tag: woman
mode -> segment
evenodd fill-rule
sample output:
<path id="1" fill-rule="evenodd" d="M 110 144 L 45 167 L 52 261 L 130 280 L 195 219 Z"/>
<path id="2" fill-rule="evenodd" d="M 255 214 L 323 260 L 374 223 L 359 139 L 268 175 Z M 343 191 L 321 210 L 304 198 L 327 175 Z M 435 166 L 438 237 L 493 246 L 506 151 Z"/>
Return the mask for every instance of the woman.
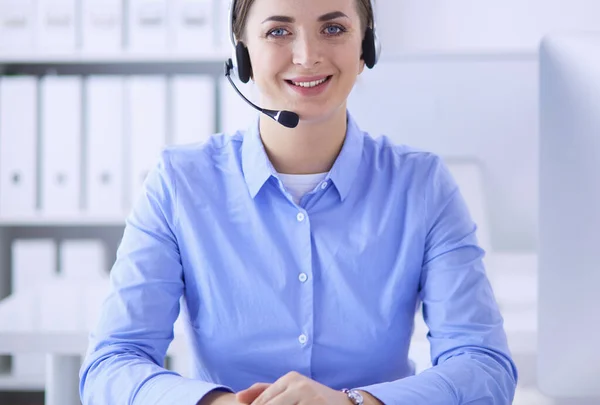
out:
<path id="1" fill-rule="evenodd" d="M 375 140 L 360 130 L 346 109 L 347 97 L 365 65 L 363 38 L 373 23 L 369 0 L 238 0 L 235 4 L 234 36 L 247 47 L 251 66 L 248 73 L 259 88 L 262 107 L 296 112 L 300 120 L 296 128 L 286 128 L 264 115 L 253 128 L 230 135 L 215 135 L 205 144 L 165 149 L 129 219 L 111 276 L 112 288 L 81 372 L 81 393 L 84 404 L 318 404 L 510 404 L 518 377 L 508 349 L 503 324 L 482 264 L 483 251 L 477 245 L 474 225 L 455 183 L 437 156 L 393 144 L 385 137 Z M 161 367 L 184 296 L 187 325 L 195 379 L 185 379 Z M 416 376 L 407 357 L 415 310 L 421 302 L 428 327 L 433 367 Z"/>

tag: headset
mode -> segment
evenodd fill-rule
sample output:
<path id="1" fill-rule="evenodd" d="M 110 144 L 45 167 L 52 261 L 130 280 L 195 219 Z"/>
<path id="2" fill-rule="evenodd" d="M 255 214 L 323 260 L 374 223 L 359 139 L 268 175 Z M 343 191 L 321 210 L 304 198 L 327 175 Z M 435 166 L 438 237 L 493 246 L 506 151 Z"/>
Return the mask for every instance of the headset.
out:
<path id="1" fill-rule="evenodd" d="M 295 128 L 298 124 L 299 120 L 299 116 L 295 113 L 288 111 L 279 111 L 264 109 L 257 106 L 247 99 L 239 90 L 235 85 L 231 78 L 231 71 L 234 71 L 241 82 L 248 83 L 252 75 L 252 68 L 248 50 L 244 43 L 236 40 L 233 29 L 236 0 L 229 0 L 228 29 L 230 40 L 233 47 L 233 55 L 225 64 L 225 75 L 237 93 L 247 102 L 256 109 L 270 117 L 284 126 L 290 128 Z M 381 53 L 381 43 L 377 35 L 376 26 L 375 0 L 370 0 L 371 9 L 373 14 L 373 22 L 372 27 L 367 27 L 362 42 L 362 53 L 361 57 L 364 61 L 366 66 L 371 69 L 376 65 L 379 60 Z"/>

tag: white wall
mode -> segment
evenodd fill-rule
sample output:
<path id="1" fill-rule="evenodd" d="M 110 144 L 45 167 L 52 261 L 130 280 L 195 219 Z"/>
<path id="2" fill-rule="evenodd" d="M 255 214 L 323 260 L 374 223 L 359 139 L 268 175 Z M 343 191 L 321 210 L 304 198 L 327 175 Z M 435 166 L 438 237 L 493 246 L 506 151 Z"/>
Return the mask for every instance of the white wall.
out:
<path id="1" fill-rule="evenodd" d="M 516 250 L 533 249 L 536 241 L 537 213 L 538 137 L 537 62 L 534 58 L 521 60 L 477 60 L 456 58 L 440 60 L 407 60 L 396 62 L 383 62 L 372 71 L 365 71 L 356 85 L 349 103 L 349 108 L 361 127 L 375 136 L 382 134 L 388 135 L 397 143 L 406 144 L 437 153 L 445 158 L 464 157 L 477 159 L 482 167 L 492 245 L 496 250 Z"/>
<path id="2" fill-rule="evenodd" d="M 384 43 L 386 54 L 389 55 L 404 51 L 444 50 L 448 51 L 501 50 L 531 50 L 536 48 L 542 35 L 552 31 L 600 29 L 600 0 L 497 0 L 493 1 L 471 0 L 377 0 L 379 31 Z"/>
<path id="3" fill-rule="evenodd" d="M 363 128 L 375 134 L 385 133 L 397 141 L 435 152 L 445 157 L 466 156 L 481 160 L 492 235 L 492 246 L 497 250 L 531 250 L 537 248 L 538 158 L 538 78 L 537 48 L 542 37 L 550 31 L 600 29 L 600 0 L 507 0 L 501 1 L 461 0 L 378 0 L 378 27 L 383 46 L 382 63 L 372 71 L 365 71 L 356 86 L 349 107 Z M 373 98 L 381 101 L 373 104 Z"/>

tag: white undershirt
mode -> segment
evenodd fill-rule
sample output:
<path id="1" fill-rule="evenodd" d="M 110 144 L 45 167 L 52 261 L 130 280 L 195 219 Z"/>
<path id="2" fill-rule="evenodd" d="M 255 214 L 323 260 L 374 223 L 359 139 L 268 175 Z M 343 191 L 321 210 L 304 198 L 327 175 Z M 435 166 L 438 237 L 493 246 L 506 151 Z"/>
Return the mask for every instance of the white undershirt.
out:
<path id="1" fill-rule="evenodd" d="M 299 204 L 301 198 L 306 194 L 314 190 L 317 186 L 320 183 L 325 179 L 328 173 L 309 174 L 285 174 L 277 173 L 282 182 L 286 190 L 290 193 L 293 198 L 295 203 Z"/>

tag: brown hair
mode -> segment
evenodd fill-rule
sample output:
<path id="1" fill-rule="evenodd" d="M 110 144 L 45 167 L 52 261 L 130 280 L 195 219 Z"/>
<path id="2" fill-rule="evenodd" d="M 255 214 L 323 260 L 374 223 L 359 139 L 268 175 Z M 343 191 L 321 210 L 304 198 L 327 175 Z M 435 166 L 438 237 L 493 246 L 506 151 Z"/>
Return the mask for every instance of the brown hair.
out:
<path id="1" fill-rule="evenodd" d="M 239 40 L 243 38 L 249 11 L 254 1 L 255 0 L 235 0 L 235 7 L 233 17 L 233 31 L 235 38 Z M 364 33 L 367 27 L 373 27 L 374 23 L 373 11 L 371 5 L 371 0 L 356 0 L 358 12 L 360 17 L 362 29 Z"/>

